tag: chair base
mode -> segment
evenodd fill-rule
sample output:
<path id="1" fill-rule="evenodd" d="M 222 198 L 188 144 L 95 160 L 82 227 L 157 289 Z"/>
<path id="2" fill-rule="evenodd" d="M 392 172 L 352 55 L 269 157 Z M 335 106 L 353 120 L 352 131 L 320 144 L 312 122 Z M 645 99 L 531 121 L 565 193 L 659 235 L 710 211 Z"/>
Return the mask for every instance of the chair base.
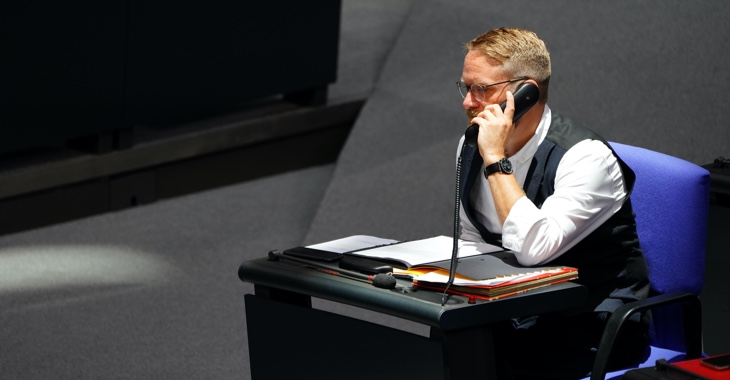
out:
<path id="1" fill-rule="evenodd" d="M 650 346 L 651 353 L 646 360 L 634 367 L 627 368 L 607 373 L 605 377 L 606 380 L 620 380 L 625 372 L 633 369 L 651 367 L 655 366 L 657 360 L 664 359 L 671 363 L 685 360 L 685 353 L 662 348 Z M 587 377 L 582 380 L 587 380 L 591 377 Z"/>

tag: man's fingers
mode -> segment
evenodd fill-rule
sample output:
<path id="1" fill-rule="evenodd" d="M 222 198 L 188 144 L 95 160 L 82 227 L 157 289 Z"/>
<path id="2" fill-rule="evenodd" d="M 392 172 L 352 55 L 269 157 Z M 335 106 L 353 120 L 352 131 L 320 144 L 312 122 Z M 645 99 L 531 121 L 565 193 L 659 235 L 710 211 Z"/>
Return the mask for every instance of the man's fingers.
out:
<path id="1" fill-rule="evenodd" d="M 512 92 L 507 90 L 506 95 L 507 99 L 506 102 L 506 106 L 504 110 L 504 115 L 506 119 L 510 121 L 510 125 L 512 121 L 515 113 L 514 98 L 514 96 Z"/>

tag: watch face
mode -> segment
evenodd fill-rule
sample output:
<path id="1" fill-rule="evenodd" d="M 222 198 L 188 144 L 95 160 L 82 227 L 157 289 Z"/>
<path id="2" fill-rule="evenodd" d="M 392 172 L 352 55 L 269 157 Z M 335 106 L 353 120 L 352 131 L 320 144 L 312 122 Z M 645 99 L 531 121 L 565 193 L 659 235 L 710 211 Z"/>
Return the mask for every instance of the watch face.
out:
<path id="1" fill-rule="evenodd" d="M 500 163 L 501 170 L 503 173 L 510 174 L 513 172 L 512 164 L 511 163 L 507 158 L 504 158 L 499 161 Z"/>

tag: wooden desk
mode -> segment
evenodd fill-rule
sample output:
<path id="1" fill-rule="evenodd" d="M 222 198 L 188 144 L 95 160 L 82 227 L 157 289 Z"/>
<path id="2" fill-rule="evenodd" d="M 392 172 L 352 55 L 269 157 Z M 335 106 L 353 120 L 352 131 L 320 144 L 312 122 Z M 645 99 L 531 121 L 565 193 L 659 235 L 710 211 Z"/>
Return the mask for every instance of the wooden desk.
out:
<path id="1" fill-rule="evenodd" d="M 367 283 L 323 273 L 291 262 L 271 261 L 264 258 L 241 263 L 238 274 L 241 281 L 254 283 L 255 295 L 245 295 L 251 371 L 253 379 L 307 378 L 328 379 L 416 378 L 423 379 L 496 379 L 493 351 L 492 324 L 512 318 L 568 309 L 582 304 L 587 298 L 587 289 L 574 283 L 562 283 L 493 301 L 479 301 L 470 305 L 465 297 L 451 296 L 446 305 L 441 306 L 441 293 L 411 288 L 410 282 L 400 280 L 395 290 L 379 289 Z M 311 308 L 311 296 L 337 302 L 401 318 L 430 326 L 430 338 Z"/>

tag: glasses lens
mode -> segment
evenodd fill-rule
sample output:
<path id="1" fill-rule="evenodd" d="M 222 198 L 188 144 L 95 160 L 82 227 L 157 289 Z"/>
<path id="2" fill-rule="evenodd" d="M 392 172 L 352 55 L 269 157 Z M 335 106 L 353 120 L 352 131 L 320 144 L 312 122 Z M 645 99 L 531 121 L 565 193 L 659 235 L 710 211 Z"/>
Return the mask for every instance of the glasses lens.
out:
<path id="1" fill-rule="evenodd" d="M 472 84 L 471 87 L 471 92 L 473 97 L 479 102 L 484 101 L 485 97 L 485 87 L 482 86 L 478 84 Z"/>
<path id="2" fill-rule="evenodd" d="M 462 82 L 457 82 L 457 85 L 462 98 L 466 98 L 467 93 L 470 91 L 472 92 L 472 96 L 478 101 L 484 101 L 484 96 L 485 90 L 482 86 L 477 84 L 473 84 L 469 86 Z"/>
<path id="3" fill-rule="evenodd" d="M 463 99 L 464 98 L 465 98 L 468 91 L 468 89 L 465 83 L 461 82 L 458 82 L 456 83 L 459 90 L 459 92 Z"/>

